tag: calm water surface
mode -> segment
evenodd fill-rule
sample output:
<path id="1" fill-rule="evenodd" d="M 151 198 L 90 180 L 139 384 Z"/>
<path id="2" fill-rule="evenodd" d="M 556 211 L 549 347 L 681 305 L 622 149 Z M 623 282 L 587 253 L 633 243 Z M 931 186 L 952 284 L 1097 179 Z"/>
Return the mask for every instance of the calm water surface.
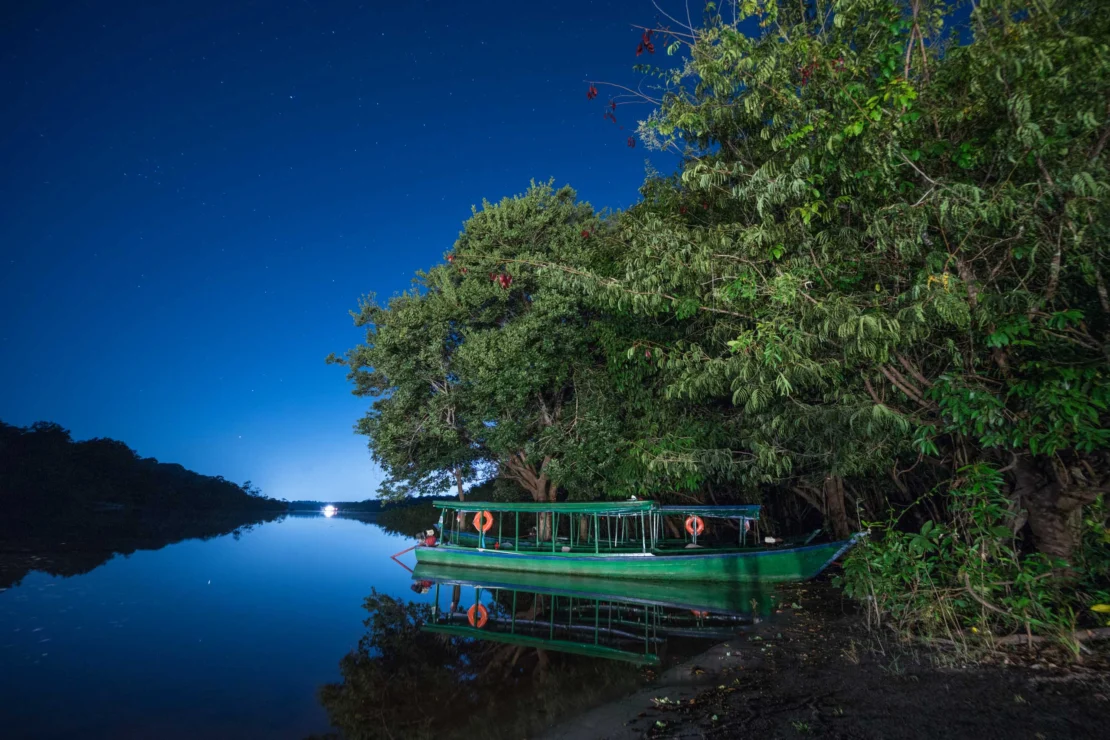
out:
<path id="1" fill-rule="evenodd" d="M 339 659 L 356 647 L 367 615 L 361 604 L 372 588 L 410 600 L 431 599 L 410 591 L 410 574 L 388 557 L 411 544 L 411 540 L 388 534 L 374 524 L 352 519 L 297 516 L 259 526 L 236 539 L 232 534 L 205 541 L 194 540 L 114 559 L 88 574 L 66 579 L 32 572 L 19 585 L 0 594 L 0 736 L 11 738 L 180 738 L 253 737 L 298 738 L 328 730 L 326 714 L 315 696 L 320 685 L 339 680 Z"/>
<path id="2" fill-rule="evenodd" d="M 117 556 L 87 573 L 65 579 L 33 571 L 0 596 L 0 738 L 304 738 L 331 732 L 332 724 L 358 737 L 523 737 L 642 684 L 669 665 L 741 630 L 754 612 L 771 613 L 767 596 L 743 587 L 728 589 L 680 583 L 653 584 L 422 567 L 413 574 L 389 557 L 414 543 L 361 519 L 290 516 L 243 532 Z M 372 613 L 362 606 L 375 590 Z"/>

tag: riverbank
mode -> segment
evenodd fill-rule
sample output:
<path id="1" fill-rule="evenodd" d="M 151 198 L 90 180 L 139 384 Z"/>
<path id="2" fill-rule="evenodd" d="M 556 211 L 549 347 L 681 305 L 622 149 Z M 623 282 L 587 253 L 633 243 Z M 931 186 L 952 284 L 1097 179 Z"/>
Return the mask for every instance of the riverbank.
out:
<path id="1" fill-rule="evenodd" d="M 1037 650 L 1015 650 L 972 663 L 958 661 L 954 656 L 899 643 L 868 630 L 859 609 L 826 580 L 784 588 L 782 612 L 740 638 L 722 644 L 663 673 L 651 686 L 562 724 L 544 735 L 545 740 L 628 740 L 672 738 L 920 738 L 956 737 L 989 738 L 1100 738 L 1106 736 L 1106 720 L 1110 713 L 1110 664 L 1106 653 L 1107 643 L 1095 644 L 1081 666 L 1072 665 L 1059 648 L 1042 646 Z"/>

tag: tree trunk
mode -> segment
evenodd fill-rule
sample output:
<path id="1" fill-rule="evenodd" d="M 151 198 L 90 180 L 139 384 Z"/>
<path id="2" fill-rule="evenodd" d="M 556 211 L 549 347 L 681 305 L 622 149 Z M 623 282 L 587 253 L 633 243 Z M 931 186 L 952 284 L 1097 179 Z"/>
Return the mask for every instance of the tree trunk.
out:
<path id="1" fill-rule="evenodd" d="M 536 478 L 535 484 L 528 488 L 535 502 L 542 503 L 554 500 L 556 487 L 549 482 L 544 474 Z M 552 515 L 548 513 L 538 515 L 537 530 L 539 541 L 546 541 L 552 539 Z"/>
<path id="2" fill-rule="evenodd" d="M 845 505 L 844 484 L 842 477 L 835 474 L 830 474 L 825 477 L 823 489 L 828 522 L 833 531 L 834 535 L 837 539 L 847 539 L 850 535 L 850 529 Z"/>
<path id="3" fill-rule="evenodd" d="M 461 468 L 456 468 L 454 471 L 454 475 L 457 488 L 457 493 L 459 501 L 465 501 L 465 495 L 463 485 L 463 474 Z"/>
<path id="4" fill-rule="evenodd" d="M 1077 543 L 1077 533 L 1072 521 L 1084 505 L 1094 501 L 1101 488 L 1063 487 L 1054 471 L 1045 472 L 1044 466 L 1026 456 L 1019 456 L 1015 462 L 1015 495 L 1028 515 L 1028 523 L 1032 532 L 1036 550 L 1048 556 L 1061 559 L 1070 563 Z"/>
<path id="5" fill-rule="evenodd" d="M 533 501 L 541 503 L 555 502 L 557 494 L 557 485 L 548 478 L 545 469 L 552 457 L 545 456 L 538 468 L 529 462 L 523 453 L 516 453 L 502 463 L 502 472 L 509 478 L 513 479 L 532 495 Z M 537 517 L 537 536 L 542 541 L 551 538 L 551 515 L 542 515 Z"/>

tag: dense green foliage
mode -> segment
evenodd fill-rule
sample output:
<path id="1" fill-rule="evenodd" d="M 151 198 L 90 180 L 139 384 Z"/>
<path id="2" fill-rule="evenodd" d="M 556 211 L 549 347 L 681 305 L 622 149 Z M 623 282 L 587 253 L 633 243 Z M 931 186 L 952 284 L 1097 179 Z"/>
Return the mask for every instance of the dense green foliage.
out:
<path id="1" fill-rule="evenodd" d="M 1001 635 L 1043 633 L 1068 636 L 1089 619 L 1091 606 L 1110 603 L 1110 549 L 1107 537 L 1107 513 L 1101 503 L 1091 508 L 1080 525 L 1081 542 L 1073 558 L 1074 578 L 1054 578 L 1053 560 L 1040 553 L 1023 554 L 1014 530 L 1015 513 L 999 472 L 981 463 L 964 470 L 948 487 L 948 517 L 937 522 L 929 520 L 917 532 L 899 529 L 896 521 L 873 525 L 873 537 L 864 541 L 846 562 L 844 580 L 847 594 L 869 603 L 877 623 L 887 619 L 898 632 L 941 637 L 966 646 L 966 629 L 989 640 Z"/>
<path id="2" fill-rule="evenodd" d="M 637 205 L 620 215 L 595 214 L 569 191 L 540 187 L 475 212 L 445 263 L 418 277 L 416 290 L 380 308 L 367 302 L 358 320 L 369 327 L 368 343 L 346 355 L 356 390 L 376 400 L 362 427 L 379 462 L 401 480 L 410 466 L 477 477 L 490 470 L 518 480 L 538 500 L 609 495 L 763 500 L 782 522 L 816 512 L 839 537 L 875 521 L 875 539 L 854 556 L 847 587 L 858 596 L 883 590 L 880 601 L 906 629 L 1053 629 L 1082 620 L 1105 578 L 1106 514 L 1098 497 L 1110 489 L 1110 302 L 1106 286 L 1110 197 L 1110 17 L 1096 0 L 983 0 L 966 12 L 935 0 L 746 0 L 718 8 L 710 2 L 700 26 L 659 29 L 672 65 L 639 67 L 649 81 L 634 95 L 653 109 L 638 127 L 643 143 L 681 155 L 677 173 L 649 176 Z M 443 380 L 434 379 L 402 342 L 419 335 Z M 421 455 L 425 434 L 443 446 Z"/>
<path id="3" fill-rule="evenodd" d="M 249 481 L 241 485 L 223 479 L 192 472 L 177 464 L 159 462 L 152 458 L 141 458 L 124 443 L 103 437 L 74 443 L 68 431 L 56 424 L 39 422 L 26 429 L 0 423 L 0 503 L 9 517 L 28 515 L 43 516 L 52 515 L 78 519 L 89 511 L 143 508 L 200 512 L 228 509 L 263 512 L 285 510 L 286 503 L 264 497 Z"/>

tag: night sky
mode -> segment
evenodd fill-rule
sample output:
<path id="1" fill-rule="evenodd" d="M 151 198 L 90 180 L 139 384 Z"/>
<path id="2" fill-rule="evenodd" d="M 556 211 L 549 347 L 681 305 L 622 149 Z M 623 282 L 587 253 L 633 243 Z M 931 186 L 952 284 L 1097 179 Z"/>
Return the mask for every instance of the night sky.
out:
<path id="1" fill-rule="evenodd" d="M 597 207 L 627 207 L 644 177 L 646 151 L 626 145 L 628 134 L 602 119 L 602 100 L 586 101 L 587 79 L 637 84 L 634 23 L 653 23 L 659 14 L 649 2 L 365 2 L 196 0 L 184 2 L 4 3 L 0 24 L 0 357 L 0 419 L 17 425 L 56 420 L 80 439 L 101 436 L 122 439 L 142 454 L 236 481 L 250 479 L 274 497 L 349 500 L 371 497 L 381 476 L 352 427 L 368 403 L 352 396 L 342 368 L 326 366 L 323 359 L 362 340 L 348 314 L 366 292 L 385 298 L 407 287 L 414 271 L 443 259 L 474 203 L 522 192 L 532 178 L 570 184 Z M 648 111 L 618 109 L 623 124 Z"/>

